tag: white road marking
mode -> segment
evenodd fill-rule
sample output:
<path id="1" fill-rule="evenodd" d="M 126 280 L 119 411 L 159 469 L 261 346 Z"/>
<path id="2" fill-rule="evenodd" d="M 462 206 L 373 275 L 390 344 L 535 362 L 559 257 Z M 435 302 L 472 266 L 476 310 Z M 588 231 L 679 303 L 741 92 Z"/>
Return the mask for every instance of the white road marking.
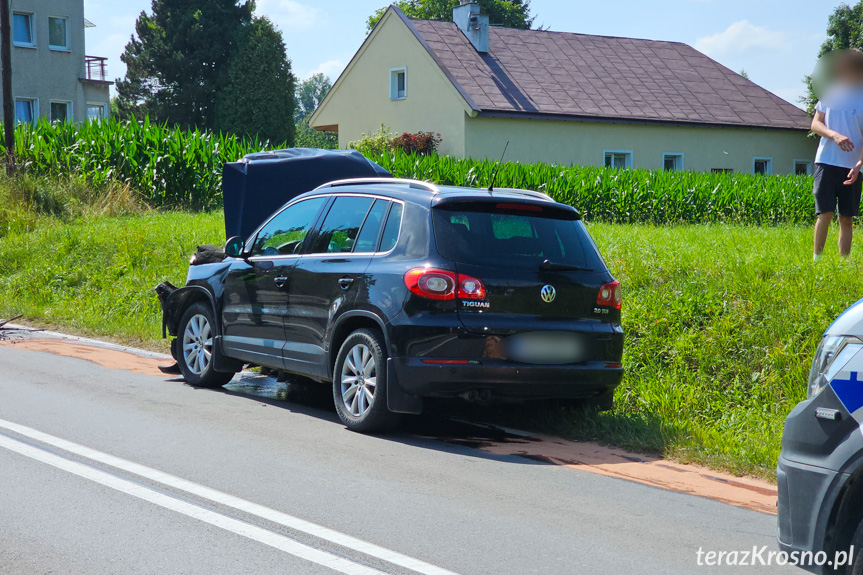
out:
<path id="1" fill-rule="evenodd" d="M 201 521 L 272 547 L 300 558 L 323 566 L 346 575 L 386 575 L 381 571 L 306 545 L 284 536 L 188 502 L 183 501 L 132 481 L 121 478 L 78 462 L 72 461 L 4 435 L 0 434 L 0 446 L 9 450 L 53 466 L 105 486 Z"/>
<path id="2" fill-rule="evenodd" d="M 0 427 L 26 437 L 127 472 L 222 505 L 313 536 L 424 575 L 459 575 L 453 572 L 400 553 L 302 519 L 192 482 L 181 478 L 50 435 L 28 427 L 0 419 Z"/>

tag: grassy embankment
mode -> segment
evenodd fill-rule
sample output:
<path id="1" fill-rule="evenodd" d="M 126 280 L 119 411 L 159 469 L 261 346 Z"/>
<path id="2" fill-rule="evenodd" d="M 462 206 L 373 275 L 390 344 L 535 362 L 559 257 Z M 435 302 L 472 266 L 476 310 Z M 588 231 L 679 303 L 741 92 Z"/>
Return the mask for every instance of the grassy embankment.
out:
<path id="1" fill-rule="evenodd" d="M 816 266 L 811 263 L 809 227 L 784 225 L 765 228 L 719 224 L 666 227 L 592 223 L 589 227 L 613 272 L 625 285 L 626 375 L 614 412 L 586 417 L 579 413 L 527 411 L 530 420 L 521 423 L 579 438 L 593 439 L 742 473 L 772 477 L 784 416 L 804 395 L 805 377 L 818 337 L 834 317 L 863 294 L 863 256 L 858 252 L 847 263 L 829 255 Z M 190 255 L 197 244 L 223 240 L 222 213 L 158 212 L 141 207 L 127 187 L 111 185 L 94 195 L 87 184 L 27 178 L 13 182 L 0 179 L 0 310 L 0 318 L 22 313 L 31 321 L 85 334 L 104 336 L 156 349 L 165 349 L 159 337 L 160 317 L 152 286 L 165 279 L 182 284 Z"/>
<path id="2" fill-rule="evenodd" d="M 626 375 L 613 412 L 602 415 L 521 409 L 506 422 L 606 442 L 743 473 L 772 477 L 785 413 L 804 395 L 805 375 L 818 338 L 833 318 L 861 295 L 861 255 L 842 263 L 830 255 L 813 267 L 811 262 L 812 178 L 660 172 L 510 163 L 500 167 L 497 186 L 537 189 L 579 208 L 625 293 Z M 0 318 L 24 313 L 28 321 L 161 349 L 159 308 L 151 288 L 164 279 L 181 284 L 195 245 L 223 241 L 222 212 L 208 211 L 221 205 L 220 176 L 221 164 L 266 147 L 260 142 L 187 131 L 157 125 L 110 121 L 96 124 L 17 126 L 16 153 L 31 176 L 0 180 Z M 392 153 L 373 157 L 395 175 L 457 185 L 487 186 L 495 163 Z"/>

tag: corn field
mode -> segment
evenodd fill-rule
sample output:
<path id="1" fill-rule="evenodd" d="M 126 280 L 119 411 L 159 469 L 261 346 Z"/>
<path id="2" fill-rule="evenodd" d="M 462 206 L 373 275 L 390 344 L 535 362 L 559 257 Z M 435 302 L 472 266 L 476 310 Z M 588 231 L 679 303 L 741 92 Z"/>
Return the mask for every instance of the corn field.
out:
<path id="1" fill-rule="evenodd" d="M 499 188 L 516 188 L 543 191 L 558 201 L 575 206 L 586 220 L 620 223 L 643 223 L 658 224 L 723 222 L 751 224 L 808 223 L 814 221 L 813 182 L 811 176 L 762 176 L 758 175 L 632 170 L 615 170 L 602 167 L 503 163 L 498 172 L 495 185 Z M 401 153 L 386 152 L 370 157 L 398 177 L 433 181 L 440 184 L 473 187 L 489 187 L 496 162 L 430 156 L 412 156 Z"/>
<path id="2" fill-rule="evenodd" d="M 722 222 L 751 224 L 810 223 L 815 218 L 811 176 L 767 176 L 633 170 L 614 170 L 601 167 L 562 166 L 547 164 L 503 163 L 498 172 L 495 186 L 538 190 L 579 209 L 585 219 L 616 223 L 643 223 L 660 224 Z M 225 161 L 234 161 L 249 153 L 277 147 L 264 142 L 197 131 L 188 131 L 153 123 L 109 120 L 82 124 L 52 124 L 44 121 L 34 126 L 19 125 L 16 132 L 16 156 L 25 170 L 36 174 L 81 175 L 97 185 L 113 180 L 125 183 L 140 192 L 147 203 L 158 208 L 213 209 L 222 207 L 221 170 Z M 369 155 L 397 177 L 422 179 L 446 185 L 488 187 L 496 162 L 434 156 L 418 156 L 396 151 Z"/>
<path id="3" fill-rule="evenodd" d="M 78 124 L 49 123 L 44 120 L 34 126 L 19 124 L 16 130 L 15 152 L 18 164 L 28 173 L 55 175 L 81 175 L 98 186 L 111 179 L 127 184 L 139 192 L 147 203 L 155 207 L 194 209 L 213 209 L 222 207 L 221 174 L 224 163 L 267 148 L 267 144 L 252 140 L 242 140 L 232 135 L 219 135 L 206 132 L 184 130 L 146 121 L 139 123 L 131 121 L 103 121 Z"/>

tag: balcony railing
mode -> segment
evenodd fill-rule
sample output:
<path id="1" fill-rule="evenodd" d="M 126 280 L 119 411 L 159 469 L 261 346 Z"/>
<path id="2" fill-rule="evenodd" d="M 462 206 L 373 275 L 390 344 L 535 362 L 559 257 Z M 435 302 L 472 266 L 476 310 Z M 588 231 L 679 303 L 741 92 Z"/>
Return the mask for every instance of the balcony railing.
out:
<path id="1" fill-rule="evenodd" d="M 86 80 L 104 82 L 108 81 L 107 74 L 106 57 L 89 56 L 85 56 L 86 70 Z"/>

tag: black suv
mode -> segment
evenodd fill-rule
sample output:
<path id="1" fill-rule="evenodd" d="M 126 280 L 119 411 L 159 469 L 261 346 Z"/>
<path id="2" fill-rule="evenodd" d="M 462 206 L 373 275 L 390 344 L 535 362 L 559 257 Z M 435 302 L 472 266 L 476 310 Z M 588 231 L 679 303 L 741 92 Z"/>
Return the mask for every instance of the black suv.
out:
<path id="1" fill-rule="evenodd" d="M 332 384 L 337 413 L 349 429 L 372 432 L 394 425 L 399 413 L 421 413 L 425 397 L 461 397 L 471 400 L 516 399 L 590 399 L 608 409 L 622 376 L 623 331 L 620 325 L 621 289 L 610 273 L 575 210 L 538 192 L 440 187 L 425 182 L 390 179 L 362 179 L 333 182 L 294 198 L 247 239 L 230 238 L 224 261 L 190 267 L 186 285 L 163 302 L 164 324 L 173 339 L 172 351 L 188 384 L 206 387 L 221 387 L 247 362 Z"/>

